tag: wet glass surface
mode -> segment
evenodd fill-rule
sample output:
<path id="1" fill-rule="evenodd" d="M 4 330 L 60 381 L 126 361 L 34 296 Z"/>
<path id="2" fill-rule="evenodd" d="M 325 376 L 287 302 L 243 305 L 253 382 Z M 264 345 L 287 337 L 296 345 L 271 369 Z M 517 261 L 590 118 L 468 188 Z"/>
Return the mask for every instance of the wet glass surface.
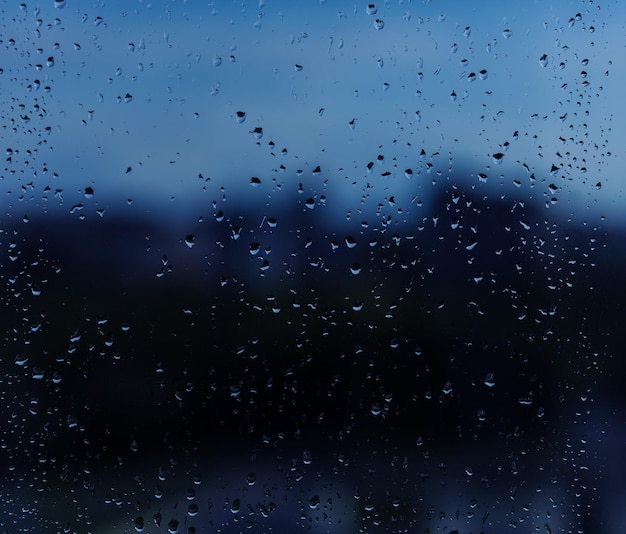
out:
<path id="1" fill-rule="evenodd" d="M 4 156 L 0 174 L 0 268 L 2 343 L 0 469 L 3 532 L 417 532 L 616 532 L 626 527 L 621 509 L 625 471 L 621 457 L 625 442 L 623 377 L 625 237 L 623 158 L 624 7 L 618 2 L 560 0 L 547 5 L 510 2 L 304 2 L 228 2 L 0 3 L 0 127 Z"/>

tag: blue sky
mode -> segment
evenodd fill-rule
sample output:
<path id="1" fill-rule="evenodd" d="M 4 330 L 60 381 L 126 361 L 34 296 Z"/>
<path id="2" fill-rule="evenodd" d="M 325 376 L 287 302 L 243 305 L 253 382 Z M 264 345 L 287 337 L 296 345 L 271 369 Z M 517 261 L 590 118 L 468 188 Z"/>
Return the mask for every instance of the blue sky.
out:
<path id="1" fill-rule="evenodd" d="M 427 213 L 432 173 L 440 171 L 439 181 L 464 176 L 462 185 L 494 198 L 533 198 L 543 204 L 550 197 L 549 184 L 557 185 L 558 203 L 548 209 L 596 220 L 603 214 L 614 224 L 623 223 L 620 141 L 626 133 L 620 104 L 623 81 L 624 8 L 617 2 L 481 2 L 378 2 L 376 14 L 367 14 L 366 3 L 322 1 L 270 2 L 140 2 L 88 8 L 69 0 L 61 10 L 48 3 L 39 9 L 5 8 L 19 22 L 10 26 L 18 44 L 33 54 L 29 60 L 18 52 L 5 59 L 5 74 L 17 72 L 20 83 L 12 83 L 10 91 L 28 104 L 35 94 L 23 92 L 24 81 L 38 76 L 50 82 L 51 93 L 42 97 L 48 113 L 43 122 L 52 126 L 44 161 L 60 178 L 47 177 L 49 187 L 63 189 L 64 209 L 83 199 L 80 193 L 89 185 L 96 191 L 91 203 L 109 215 L 131 210 L 135 214 L 198 212 L 225 195 L 231 203 L 289 203 L 298 183 L 305 183 L 308 195 L 328 198 L 329 216 L 341 218 L 367 194 L 374 205 L 392 196 L 408 203 L 420 199 Z M 55 56 L 55 65 L 33 73 L 31 59 Z M 15 195 L 17 178 L 5 177 L 6 189 Z M 247 113 L 243 124 L 234 120 L 237 110 Z M 261 187 L 250 188 L 250 177 L 260 177 Z M 502 163 L 495 165 L 492 155 L 503 152 Z M 369 173 L 365 165 L 384 156 Z M 260 140 L 252 133 L 257 126 L 264 130 Z M 322 172 L 314 177 L 311 171 L 320 165 Z M 482 172 L 488 176 L 486 183 L 476 176 Z"/>

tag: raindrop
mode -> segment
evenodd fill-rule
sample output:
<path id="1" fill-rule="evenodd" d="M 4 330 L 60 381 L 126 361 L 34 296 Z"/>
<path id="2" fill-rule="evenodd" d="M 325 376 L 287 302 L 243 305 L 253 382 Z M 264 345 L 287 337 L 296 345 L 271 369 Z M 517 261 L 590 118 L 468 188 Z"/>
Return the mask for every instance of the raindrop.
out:
<path id="1" fill-rule="evenodd" d="M 263 136 L 263 128 L 261 127 L 256 127 L 252 132 L 256 139 L 261 139 Z"/>
<path id="2" fill-rule="evenodd" d="M 492 156 L 492 157 L 494 164 L 501 164 L 504 154 L 502 153 L 494 153 Z"/>
<path id="3" fill-rule="evenodd" d="M 309 209 L 314 209 L 315 205 L 315 200 L 312 198 L 308 198 L 305 202 L 305 206 Z"/>
<path id="4" fill-rule="evenodd" d="M 351 236 L 347 236 L 345 239 L 346 246 L 351 249 L 355 247 L 356 245 L 356 240 Z"/>
<path id="5" fill-rule="evenodd" d="M 376 4 L 372 3 L 371 3 L 367 5 L 366 9 L 366 13 L 369 15 L 373 15 L 377 13 L 377 8 Z"/>
<path id="6" fill-rule="evenodd" d="M 187 512 L 190 517 L 194 517 L 198 515 L 199 511 L 199 508 L 197 503 L 191 503 L 188 507 L 188 508 Z"/>
<path id="7" fill-rule="evenodd" d="M 487 79 L 488 75 L 488 71 L 485 69 L 481 69 L 483 70 L 479 71 L 479 77 L 482 81 L 483 80 Z"/>
<path id="8" fill-rule="evenodd" d="M 468 81 L 471 82 L 475 81 L 476 77 L 477 77 L 475 73 L 473 72 L 469 74 L 467 78 Z"/>
<path id="9" fill-rule="evenodd" d="M 484 383 L 487 387 L 492 388 L 495 386 L 495 377 L 494 373 L 488 373 L 485 377 L 484 379 Z"/>
<path id="10" fill-rule="evenodd" d="M 259 252 L 261 248 L 260 244 L 258 242 L 254 242 L 250 244 L 249 251 L 251 255 L 257 255 Z"/>
<path id="11" fill-rule="evenodd" d="M 246 118 L 246 112 L 241 111 L 237 111 L 235 115 L 235 117 L 236 121 L 240 124 L 244 122 Z"/>
<path id="12" fill-rule="evenodd" d="M 261 185 L 261 181 L 260 178 L 252 176 L 250 180 L 250 185 L 253 187 L 258 187 Z"/>
<path id="13" fill-rule="evenodd" d="M 509 39 L 512 35 L 513 34 L 511 30 L 507 28 L 508 29 L 503 30 L 502 34 L 505 39 Z"/>
<path id="14" fill-rule="evenodd" d="M 539 59 L 540 66 L 545 68 L 548 62 L 548 58 L 547 54 L 543 54 Z"/>
<path id="15" fill-rule="evenodd" d="M 193 247 L 195 243 L 195 239 L 193 235 L 192 234 L 188 234 L 185 238 L 185 244 L 190 248 L 192 248 Z"/>
<path id="16" fill-rule="evenodd" d="M 472 27 L 468 26 L 464 28 L 463 34 L 465 37 L 469 37 L 471 33 L 471 28 Z"/>
<path id="17" fill-rule="evenodd" d="M 384 27 L 384 21 L 381 19 L 376 19 L 374 26 L 376 30 L 382 30 Z"/>
<path id="18" fill-rule="evenodd" d="M 212 57 L 212 62 L 215 67 L 219 67 L 222 63 L 222 61 L 223 61 L 221 57 L 217 55 L 216 55 Z"/>
<path id="19" fill-rule="evenodd" d="M 309 499 L 309 506 L 311 509 L 315 509 L 319 507 L 320 501 L 320 500 L 319 496 L 315 495 Z"/>
<path id="20" fill-rule="evenodd" d="M 63 9 L 66 5 L 66 1 L 64 0 L 55 0 L 54 3 L 54 7 L 57 9 Z"/>
<path id="21" fill-rule="evenodd" d="M 236 514 L 237 514 L 240 512 L 240 508 L 241 504 L 240 499 L 234 499 L 233 501 L 230 509 L 231 513 Z"/>

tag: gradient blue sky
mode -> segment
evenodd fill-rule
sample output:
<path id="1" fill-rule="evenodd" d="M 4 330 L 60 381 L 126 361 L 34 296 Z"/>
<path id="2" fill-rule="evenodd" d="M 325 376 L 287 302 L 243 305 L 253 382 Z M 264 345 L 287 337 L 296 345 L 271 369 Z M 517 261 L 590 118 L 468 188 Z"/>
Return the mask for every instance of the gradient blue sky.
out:
<path id="1" fill-rule="evenodd" d="M 330 216 L 342 220 L 347 210 L 359 208 L 364 194 L 374 206 L 392 196 L 408 210 L 419 199 L 426 214 L 432 179 L 453 180 L 493 198 L 534 199 L 543 204 L 552 195 L 547 186 L 556 183 L 559 202 L 548 209 L 594 222 L 606 214 L 608 223 L 624 224 L 621 140 L 626 135 L 622 96 L 626 70 L 623 63 L 625 7 L 618 2 L 516 2 L 398 1 L 377 3 L 377 14 L 367 14 L 365 2 L 311 1 L 263 1 L 259 2 L 111 2 L 99 8 L 69 1 L 59 10 L 50 1 L 40 7 L 5 6 L 5 33 L 16 39 L 15 50 L 4 57 L 5 109 L 12 101 L 45 103 L 47 116 L 30 129 L 51 126 L 45 153 L 38 153 L 52 173 L 35 182 L 32 213 L 40 209 L 43 183 L 64 191 L 63 211 L 79 200 L 112 216 L 131 209 L 133 214 L 201 212 L 225 195 L 232 203 L 282 205 L 292 201 L 298 183 L 304 183 L 307 196 L 326 195 Z M 3 185 L 12 206 L 28 174 L 4 175 Z M 30 93 L 24 88 L 36 78 L 51 86 L 50 94 Z M 15 136 L 16 146 L 32 146 L 32 135 Z M 95 197 L 85 202 L 81 192 L 88 186 L 94 187 Z M 366 164 L 381 155 L 385 158 L 368 173 Z M 250 188 L 251 175 L 261 178 L 261 187 Z M 246 111 L 245 123 L 235 121 L 236 111 Z M 257 141 L 251 131 L 262 126 L 264 136 Z M 502 163 L 495 166 L 492 154 L 505 153 Z M 46 209 L 54 211 L 59 203 L 50 197 Z M 44 66 L 48 56 L 55 57 L 54 67 Z M 45 63 L 41 72 L 32 67 L 37 61 Z M 318 165 L 323 169 L 318 177 L 310 172 Z M 488 176 L 486 184 L 477 178 L 480 171 Z M 551 176 L 552 164 L 561 168 Z"/>

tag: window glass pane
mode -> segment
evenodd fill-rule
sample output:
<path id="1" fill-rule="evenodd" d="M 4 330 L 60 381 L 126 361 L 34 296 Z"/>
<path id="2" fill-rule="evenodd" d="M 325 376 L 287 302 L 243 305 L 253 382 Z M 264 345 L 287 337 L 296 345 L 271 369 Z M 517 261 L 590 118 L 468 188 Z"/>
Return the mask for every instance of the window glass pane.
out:
<path id="1" fill-rule="evenodd" d="M 375 3 L 326 1 L 178 1 L 123 3 L 48 1 L 40 4 L 0 2 L 0 128 L 5 157 L 0 172 L 0 268 L 2 343 L 1 527 L 7 532 L 255 532 L 309 530 L 320 532 L 572 532 L 620 531 L 624 440 L 622 389 L 624 223 L 621 140 L 626 136 L 621 103 L 625 8 L 618 2 L 559 0 L 553 3 L 392 1 Z"/>

